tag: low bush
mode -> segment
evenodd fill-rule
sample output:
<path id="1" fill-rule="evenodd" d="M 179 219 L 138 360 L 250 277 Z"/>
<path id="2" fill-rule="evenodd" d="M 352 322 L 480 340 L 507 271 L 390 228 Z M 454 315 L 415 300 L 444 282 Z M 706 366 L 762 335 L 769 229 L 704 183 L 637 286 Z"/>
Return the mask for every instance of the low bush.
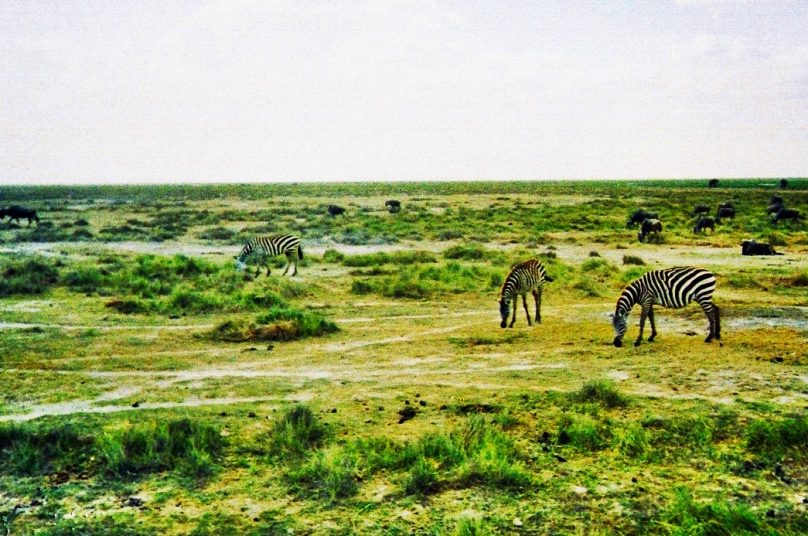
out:
<path id="1" fill-rule="evenodd" d="M 749 450 L 772 459 L 779 459 L 789 452 L 805 457 L 805 446 L 808 442 L 808 416 L 796 416 L 778 420 L 756 420 L 749 424 L 745 433 L 746 446 Z"/>
<path id="2" fill-rule="evenodd" d="M 299 458 L 308 454 L 315 449 L 321 446 L 327 435 L 327 429 L 316 414 L 306 405 L 299 404 L 287 409 L 281 419 L 275 422 L 266 439 L 269 455 L 279 458 L 291 456 Z"/>
<path id="3" fill-rule="evenodd" d="M 621 262 L 625 265 L 637 265 L 641 266 L 646 264 L 640 257 L 631 255 L 624 255 Z"/>
<path id="4" fill-rule="evenodd" d="M 623 408 L 629 406 L 629 399 L 618 391 L 613 382 L 607 381 L 591 381 L 583 385 L 581 389 L 568 395 L 572 401 L 582 403 L 596 403 L 606 408 Z"/>
<path id="5" fill-rule="evenodd" d="M 59 280 L 59 273 L 55 263 L 46 258 L 38 257 L 27 257 L 20 260 L 9 261 L 0 264 L 0 297 L 16 295 L 32 295 L 44 293 Z"/>
<path id="6" fill-rule="evenodd" d="M 93 438 L 89 431 L 71 423 L 62 424 L 54 427 L 38 422 L 17 424 L 0 424 L 0 473 L 19 475 L 33 475 L 72 469 L 83 466 L 88 463 L 92 455 Z"/>
<path id="7" fill-rule="evenodd" d="M 105 472 L 114 477 L 128 476 L 172 470 L 178 470 L 186 476 L 199 477 L 211 476 L 216 468 L 215 462 L 221 454 L 226 440 L 220 435 L 220 430 L 208 424 L 186 418 L 162 422 L 155 422 L 135 425 L 101 435 L 97 440 L 97 447 Z"/>

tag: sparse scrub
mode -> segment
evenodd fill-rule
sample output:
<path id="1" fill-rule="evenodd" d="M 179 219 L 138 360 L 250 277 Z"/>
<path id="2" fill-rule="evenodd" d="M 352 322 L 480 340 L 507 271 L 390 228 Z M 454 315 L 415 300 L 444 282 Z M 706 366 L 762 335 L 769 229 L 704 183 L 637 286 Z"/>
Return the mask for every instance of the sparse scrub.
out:
<path id="1" fill-rule="evenodd" d="M 789 452 L 796 454 L 802 457 L 806 456 L 804 447 L 808 442 L 808 417 L 802 416 L 800 417 L 790 417 L 780 420 L 756 420 L 749 424 L 745 433 L 746 445 L 749 450 L 773 459 L 779 459 Z"/>
<path id="2" fill-rule="evenodd" d="M 621 262 L 625 265 L 636 265 L 641 266 L 646 265 L 642 258 L 632 255 L 624 255 Z"/>
<path id="3" fill-rule="evenodd" d="M 135 425 L 119 430 L 108 432 L 98 438 L 97 448 L 107 474 L 115 477 L 132 476 L 170 470 L 179 470 L 182 474 L 198 478 L 210 476 L 216 469 L 215 461 L 221 455 L 225 442 L 218 429 L 206 423 L 185 418 L 161 422 L 155 422 Z"/>
<path id="4" fill-rule="evenodd" d="M 269 454 L 276 457 L 285 457 L 289 456 L 300 457 L 305 455 L 322 445 L 327 436 L 327 429 L 316 414 L 307 405 L 296 405 L 286 410 L 282 418 L 275 422 L 266 439 Z"/>
<path id="5" fill-rule="evenodd" d="M 28 257 L 19 260 L 4 262 L 0 265 L 0 297 L 15 295 L 27 295 L 42 294 L 58 281 L 59 273 L 53 262 L 41 257 Z"/>
<path id="6" fill-rule="evenodd" d="M 570 399 L 575 402 L 584 403 L 590 402 L 599 404 L 608 409 L 619 408 L 623 408 L 629 406 L 629 400 L 625 395 L 621 394 L 612 382 L 608 381 L 592 381 L 584 384 L 581 389 L 570 394 Z"/>

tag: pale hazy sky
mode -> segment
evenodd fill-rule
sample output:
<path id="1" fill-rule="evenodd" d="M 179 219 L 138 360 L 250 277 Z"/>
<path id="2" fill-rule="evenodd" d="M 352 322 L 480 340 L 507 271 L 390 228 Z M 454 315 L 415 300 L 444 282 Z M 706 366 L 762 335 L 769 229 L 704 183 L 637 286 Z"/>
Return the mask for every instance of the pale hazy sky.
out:
<path id="1" fill-rule="evenodd" d="M 0 183 L 74 182 L 247 181 L 801 176 L 808 176 L 808 1 L 679 0 L 633 1 L 282 1 L 67 1 L 0 0 Z"/>

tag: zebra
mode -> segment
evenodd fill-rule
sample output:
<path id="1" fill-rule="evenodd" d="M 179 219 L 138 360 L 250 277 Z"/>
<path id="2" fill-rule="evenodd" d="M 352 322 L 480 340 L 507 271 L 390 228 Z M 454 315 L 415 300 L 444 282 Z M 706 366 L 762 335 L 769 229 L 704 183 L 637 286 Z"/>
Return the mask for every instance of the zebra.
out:
<path id="1" fill-rule="evenodd" d="M 648 272 L 628 285 L 623 291 L 617 303 L 615 312 L 612 316 L 612 323 L 615 331 L 614 346 L 621 347 L 623 338 L 627 330 L 627 321 L 630 310 L 637 303 L 641 304 L 640 333 L 633 346 L 639 346 L 642 341 L 643 330 L 646 318 L 650 319 L 651 334 L 647 341 L 652 342 L 657 334 L 654 321 L 653 304 L 659 304 L 668 308 L 682 308 L 695 299 L 702 308 L 709 321 L 709 333 L 705 341 L 720 340 L 720 310 L 712 301 L 712 295 L 716 286 L 716 277 L 710 272 L 701 268 L 689 267 L 675 267 Z"/>
<path id="2" fill-rule="evenodd" d="M 251 257 L 257 257 L 257 268 L 255 276 L 259 275 L 261 265 L 265 266 L 267 271 L 265 275 L 270 275 L 270 269 L 268 263 L 268 258 L 284 253 L 289 261 L 282 275 L 286 275 L 291 265 L 294 265 L 294 272 L 290 275 L 295 276 L 297 272 L 297 262 L 295 259 L 295 248 L 299 260 L 303 260 L 303 253 L 300 238 L 294 235 L 290 235 L 276 234 L 278 235 L 262 236 L 256 237 L 247 241 L 243 247 L 240 254 L 236 259 L 236 266 L 237 270 L 242 271 L 246 268 L 246 260 Z"/>
<path id="3" fill-rule="evenodd" d="M 516 319 L 517 297 L 521 295 L 527 318 L 528 325 L 532 325 L 525 296 L 529 291 L 534 297 L 536 308 L 535 317 L 536 323 L 541 323 L 541 297 L 544 281 L 550 282 L 554 281 L 547 273 L 541 262 L 536 259 L 530 259 L 514 266 L 503 284 L 499 306 L 501 317 L 500 328 L 505 328 L 510 311 L 510 303 L 513 302 L 513 316 L 508 327 L 513 327 Z"/>

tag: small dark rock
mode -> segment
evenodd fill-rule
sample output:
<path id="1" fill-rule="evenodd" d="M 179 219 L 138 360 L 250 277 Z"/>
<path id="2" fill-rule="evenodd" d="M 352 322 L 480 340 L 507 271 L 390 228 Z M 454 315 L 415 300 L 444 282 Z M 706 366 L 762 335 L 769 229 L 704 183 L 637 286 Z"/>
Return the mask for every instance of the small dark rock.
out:
<path id="1" fill-rule="evenodd" d="M 219 416 L 222 417 L 226 417 L 227 415 L 227 413 L 223 411 L 224 412 L 220 412 Z"/>
<path id="2" fill-rule="evenodd" d="M 775 476 L 779 477 L 777 478 L 782 478 L 786 477 L 786 474 L 784 470 L 782 465 L 778 462 L 775 466 L 774 471 Z"/>
<path id="3" fill-rule="evenodd" d="M 379 406 L 378 411 L 383 411 L 384 409 L 384 407 L 383 406 Z"/>
<path id="4" fill-rule="evenodd" d="M 448 406 L 444 404 L 442 405 L 441 405 L 439 409 L 441 410 L 445 410 L 449 407 Z"/>
<path id="5" fill-rule="evenodd" d="M 781 356 L 773 356 L 770 361 L 773 363 L 782 363 L 784 360 L 785 359 Z"/>
<path id="6" fill-rule="evenodd" d="M 766 517 L 770 518 L 774 518 L 776 515 L 775 511 L 773 509 L 769 509 L 766 513 Z"/>
<path id="7" fill-rule="evenodd" d="M 560 455 L 556 454 L 553 455 L 553 456 L 557 461 L 562 462 L 567 462 L 567 459 Z"/>
<path id="8" fill-rule="evenodd" d="M 41 506 L 44 503 L 40 500 L 35 498 L 31 501 L 30 506 L 33 507 Z"/>
<path id="9" fill-rule="evenodd" d="M 419 404 L 421 407 L 425 407 L 427 404 L 427 402 L 423 400 L 421 400 L 420 399 Z"/>
<path id="10" fill-rule="evenodd" d="M 136 408 L 137 408 L 141 405 L 140 404 L 139 402 L 134 402 L 131 406 L 131 407 Z"/>
<path id="11" fill-rule="evenodd" d="M 549 432 L 545 431 L 544 431 L 541 436 L 540 441 L 541 443 L 546 444 L 550 442 L 550 436 Z"/>
<path id="12" fill-rule="evenodd" d="M 631 481 L 633 482 L 631 483 L 637 483 L 638 481 L 639 480 L 635 477 L 632 477 Z"/>
<path id="13" fill-rule="evenodd" d="M 405 400 L 404 403 L 405 405 L 409 405 L 410 403 L 410 401 L 409 400 Z"/>
<path id="14" fill-rule="evenodd" d="M 337 413 L 337 408 L 332 408 L 331 413 L 334 414 L 332 413 Z"/>
<path id="15" fill-rule="evenodd" d="M 271 344 L 267 346 L 266 350 L 269 351 L 273 350 L 274 349 L 274 345 Z"/>
<path id="16" fill-rule="evenodd" d="M 248 413 L 248 417 L 251 418 L 256 418 L 257 416 L 257 414 L 255 412 L 251 411 Z"/>
<path id="17" fill-rule="evenodd" d="M 257 348 L 255 347 L 250 347 L 242 350 L 242 353 L 246 352 L 250 352 L 257 351 Z"/>
<path id="18" fill-rule="evenodd" d="M 143 500 L 138 497 L 130 497 L 126 500 L 125 505 L 129 507 L 140 507 L 144 504 Z"/>
<path id="19" fill-rule="evenodd" d="M 420 398 L 421 394 L 420 396 L 420 393 L 416 393 L 414 396 L 416 397 L 414 398 Z"/>

